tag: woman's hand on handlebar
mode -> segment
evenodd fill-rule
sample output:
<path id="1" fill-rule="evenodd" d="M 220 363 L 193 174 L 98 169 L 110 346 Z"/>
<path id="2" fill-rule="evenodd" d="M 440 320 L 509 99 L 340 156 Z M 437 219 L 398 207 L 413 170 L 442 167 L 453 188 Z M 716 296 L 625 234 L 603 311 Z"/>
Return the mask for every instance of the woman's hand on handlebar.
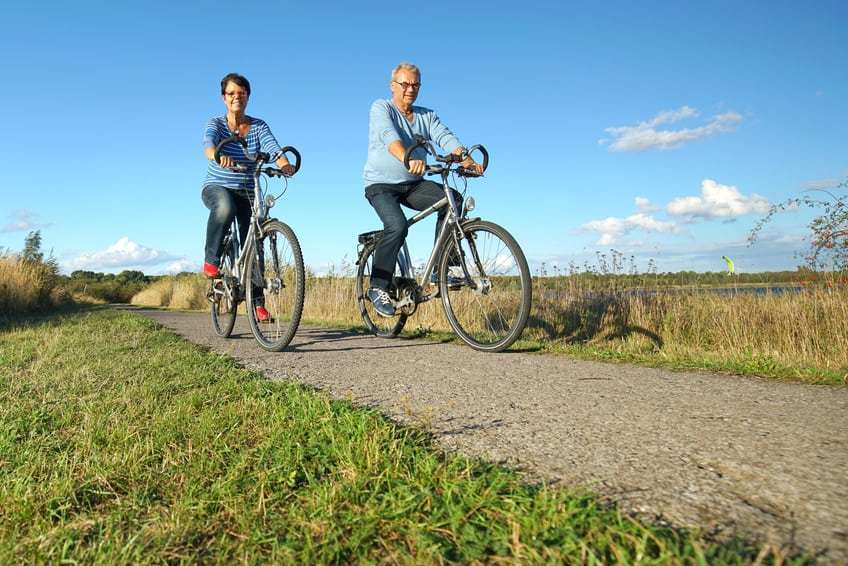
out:
<path id="1" fill-rule="evenodd" d="M 277 168 L 281 170 L 286 177 L 290 177 L 294 175 L 296 169 L 290 163 L 287 158 L 284 156 L 276 160 L 275 165 L 276 163 Z"/>
<path id="2" fill-rule="evenodd" d="M 227 169 L 231 169 L 235 167 L 237 163 L 232 157 L 225 155 L 219 155 L 219 165 L 223 168 Z"/>

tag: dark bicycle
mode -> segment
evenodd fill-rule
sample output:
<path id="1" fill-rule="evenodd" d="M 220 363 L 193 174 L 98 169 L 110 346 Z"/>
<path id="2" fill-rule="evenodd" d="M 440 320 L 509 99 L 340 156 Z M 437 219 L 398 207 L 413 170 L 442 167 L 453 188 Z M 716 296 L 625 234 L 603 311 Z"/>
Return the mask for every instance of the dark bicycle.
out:
<path id="1" fill-rule="evenodd" d="M 483 156 L 482 166 L 485 171 L 488 165 L 488 153 L 482 145 L 473 146 L 463 155 L 439 155 L 429 142 L 417 137 L 416 143 L 407 149 L 403 163 L 408 169 L 410 156 L 417 148 L 422 147 L 435 158 L 436 164 L 426 166 L 425 175 L 440 175 L 446 196 L 426 209 L 409 218 L 406 225 L 410 226 L 447 206 L 448 210 L 426 265 L 416 278 L 406 242 L 400 250 L 393 279 L 388 290 L 397 314 L 389 319 L 379 316 L 367 296 L 375 248 L 383 234 L 382 230 L 363 233 L 358 236 L 359 247 L 357 265 L 356 293 L 359 310 L 368 329 L 378 336 L 389 338 L 397 336 L 419 304 L 440 297 L 448 321 L 457 335 L 474 349 L 491 352 L 503 351 L 516 341 L 525 327 L 531 307 L 531 277 L 525 257 L 518 243 L 505 229 L 494 223 L 467 216 L 475 207 L 473 196 L 466 197 L 463 203 L 456 203 L 448 184 L 449 177 L 462 180 L 467 190 L 467 178 L 479 176 L 459 165 L 471 153 L 478 152 Z M 435 290 L 425 291 L 435 271 L 438 281 Z"/>
<path id="2" fill-rule="evenodd" d="M 272 162 L 284 154 L 291 154 L 295 159 L 293 175 L 300 169 L 301 156 L 295 148 L 288 146 L 275 156 L 260 152 L 254 155 L 248 153 L 246 140 L 236 135 L 222 140 L 216 147 L 215 158 L 220 164 L 220 150 L 227 143 L 236 142 L 241 145 L 247 158 L 253 162 L 254 184 L 250 225 L 244 242 L 240 243 L 235 219 L 223 239 L 219 277 L 211 281 L 208 297 L 211 303 L 211 317 L 214 332 L 221 337 L 229 337 L 233 329 L 239 301 L 246 300 L 246 309 L 251 331 L 262 348 L 271 351 L 280 351 L 289 344 L 298 328 L 303 308 L 305 283 L 303 259 L 299 243 L 292 229 L 278 219 L 268 217 L 268 211 L 285 192 L 288 179 L 282 170 L 262 165 Z M 273 196 L 260 181 L 263 174 L 269 178 L 278 177 L 287 183 L 279 195 Z M 256 311 L 256 306 L 264 306 L 270 316 L 260 321 Z M 237 165 L 231 169 L 241 172 L 247 171 L 246 167 Z"/>

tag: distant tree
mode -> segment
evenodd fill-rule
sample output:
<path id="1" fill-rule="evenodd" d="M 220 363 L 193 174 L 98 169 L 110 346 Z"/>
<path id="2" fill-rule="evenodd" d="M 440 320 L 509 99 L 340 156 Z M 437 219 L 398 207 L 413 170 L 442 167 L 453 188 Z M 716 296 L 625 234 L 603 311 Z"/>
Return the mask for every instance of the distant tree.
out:
<path id="1" fill-rule="evenodd" d="M 86 270 L 75 270 L 69 275 L 73 279 L 78 279 L 97 280 L 100 278 L 101 274 Z"/>
<path id="2" fill-rule="evenodd" d="M 808 195 L 790 199 L 772 206 L 767 213 L 754 227 L 749 234 L 749 245 L 754 244 L 762 228 L 779 213 L 804 207 L 815 210 L 818 214 L 810 223 L 810 247 L 805 258 L 810 268 L 817 270 L 830 267 L 837 271 L 848 271 L 848 194 L 838 194 L 848 188 L 848 178 L 829 189 L 816 189 L 807 192 L 825 195 L 823 197 Z"/>
<path id="3" fill-rule="evenodd" d="M 41 246 L 42 240 L 40 230 L 39 230 L 29 232 L 25 239 L 24 248 L 21 255 L 22 260 L 29 263 L 43 263 L 43 252 L 41 252 Z"/>
<path id="4" fill-rule="evenodd" d="M 134 270 L 125 270 L 121 272 L 116 276 L 117 280 L 127 283 L 141 283 L 145 282 L 146 278 L 144 273 L 140 271 Z"/>

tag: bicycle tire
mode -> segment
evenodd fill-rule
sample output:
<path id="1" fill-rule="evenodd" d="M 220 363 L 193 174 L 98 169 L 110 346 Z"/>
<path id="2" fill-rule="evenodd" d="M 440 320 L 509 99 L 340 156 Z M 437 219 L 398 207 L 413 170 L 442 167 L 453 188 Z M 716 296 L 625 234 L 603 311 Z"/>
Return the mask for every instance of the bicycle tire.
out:
<path id="1" fill-rule="evenodd" d="M 502 226 L 483 220 L 469 220 L 461 225 L 466 237 L 460 240 L 461 252 L 457 258 L 464 262 L 469 275 L 475 283 L 476 289 L 467 284 L 452 285 L 449 277 L 451 257 L 456 251 L 456 243 L 453 238 L 448 239 L 441 249 L 438 273 L 442 304 L 449 322 L 455 333 L 467 344 L 477 350 L 489 352 L 500 352 L 512 345 L 524 330 L 529 316 L 532 300 L 532 284 L 529 268 L 522 250 L 514 238 Z"/>
<path id="2" fill-rule="evenodd" d="M 305 273 L 300 245 L 292 229 L 287 225 L 274 218 L 263 223 L 262 236 L 251 244 L 248 257 L 252 258 L 246 269 L 246 309 L 251 329 L 257 341 L 263 349 L 276 352 L 283 350 L 292 340 L 299 326 L 305 297 Z M 270 314 L 270 320 L 259 321 L 255 308 L 260 305 L 264 306 Z M 261 289 L 262 296 L 257 296 L 257 289 Z"/>
<path id="3" fill-rule="evenodd" d="M 239 288 L 237 279 L 233 276 L 233 269 L 235 253 L 232 240 L 228 237 L 223 244 L 219 269 L 221 276 L 212 281 L 211 316 L 213 330 L 218 337 L 228 338 L 231 334 L 234 326 L 237 313 Z"/>
<path id="4" fill-rule="evenodd" d="M 408 315 L 402 314 L 389 318 L 377 314 L 366 294 L 370 283 L 371 266 L 376 245 L 371 244 L 366 246 L 360 256 L 356 281 L 356 294 L 358 307 L 363 320 L 369 332 L 383 338 L 393 338 L 399 335 L 405 325 Z"/>

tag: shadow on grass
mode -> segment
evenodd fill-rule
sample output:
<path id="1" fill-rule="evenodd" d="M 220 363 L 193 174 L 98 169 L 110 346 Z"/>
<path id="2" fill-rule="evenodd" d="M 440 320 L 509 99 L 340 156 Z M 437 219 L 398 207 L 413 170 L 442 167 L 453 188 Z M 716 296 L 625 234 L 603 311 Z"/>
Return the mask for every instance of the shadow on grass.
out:
<path id="1" fill-rule="evenodd" d="M 533 315 L 529 318 L 527 328 L 543 335 L 543 339 L 550 341 L 562 341 L 568 344 L 584 344 L 600 338 L 608 339 L 625 339 L 634 334 L 645 336 L 652 342 L 655 351 L 661 350 L 665 342 L 660 335 L 643 327 L 631 324 L 630 303 L 614 295 L 597 295 L 584 297 L 570 302 L 566 308 L 558 312 L 556 318 L 562 324 L 554 324 L 548 320 Z"/>
<path id="2" fill-rule="evenodd" d="M 17 329 L 22 329 L 37 328 L 52 324 L 64 318 L 88 312 L 97 312 L 111 308 L 111 306 L 106 304 L 82 304 L 73 303 L 54 308 L 49 311 L 9 314 L 0 314 L 0 332 L 11 331 Z"/>

